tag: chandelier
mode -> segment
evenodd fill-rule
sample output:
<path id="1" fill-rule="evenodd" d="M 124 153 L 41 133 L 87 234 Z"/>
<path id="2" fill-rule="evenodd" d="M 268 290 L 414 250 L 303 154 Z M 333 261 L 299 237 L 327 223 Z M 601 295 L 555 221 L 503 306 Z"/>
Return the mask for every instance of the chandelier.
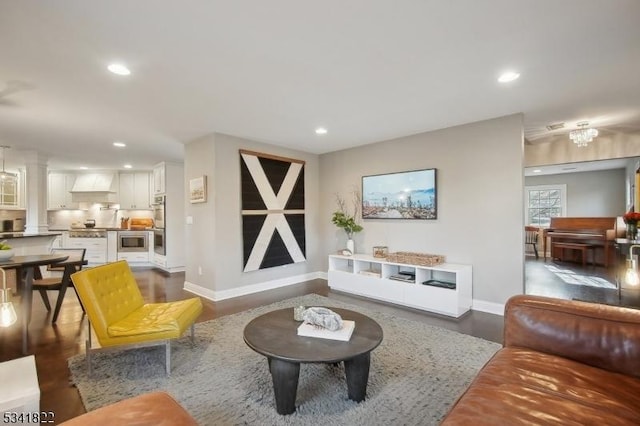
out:
<path id="1" fill-rule="evenodd" d="M 583 122 L 576 124 L 580 129 L 572 130 L 569 134 L 570 139 L 579 147 L 586 147 L 593 139 L 593 138 L 598 136 L 598 130 L 593 128 L 587 128 L 589 122 Z"/>
<path id="2" fill-rule="evenodd" d="M 14 173 L 12 173 L 5 171 L 5 150 L 6 148 L 10 148 L 10 146 L 6 146 L 2 145 L 0 147 L 2 150 L 2 169 L 0 172 L 0 180 L 10 179 L 14 179 L 18 176 Z"/>

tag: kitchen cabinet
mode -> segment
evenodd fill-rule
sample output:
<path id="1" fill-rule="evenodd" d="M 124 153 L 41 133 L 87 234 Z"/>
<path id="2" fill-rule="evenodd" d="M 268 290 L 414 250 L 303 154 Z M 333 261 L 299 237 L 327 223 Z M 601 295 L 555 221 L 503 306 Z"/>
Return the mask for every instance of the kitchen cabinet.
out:
<path id="1" fill-rule="evenodd" d="M 71 192 L 77 176 L 73 173 L 50 172 L 48 176 L 48 209 L 52 210 L 61 209 L 79 209 L 79 204 L 73 202 Z"/>
<path id="2" fill-rule="evenodd" d="M 125 210 L 130 209 L 151 209 L 152 207 L 150 203 L 150 174 L 147 172 L 121 172 L 119 175 L 119 200 L 120 208 Z"/>
<path id="3" fill-rule="evenodd" d="M 161 195 L 165 194 L 166 190 L 165 182 L 166 178 L 165 163 L 160 163 L 153 167 L 153 191 L 154 195 Z"/>
<path id="4" fill-rule="evenodd" d="M 3 209 L 10 209 L 21 208 L 20 202 L 19 191 L 19 181 L 20 177 L 15 178 L 8 178 L 0 180 L 0 207 Z"/>
<path id="5" fill-rule="evenodd" d="M 104 237 L 71 237 L 68 232 L 63 234 L 63 244 L 64 248 L 86 248 L 85 257 L 89 265 L 103 264 L 107 262 L 107 243 L 106 232 Z"/>
<path id="6" fill-rule="evenodd" d="M 167 267 L 167 263 L 166 256 L 161 255 L 156 253 L 154 253 L 152 260 L 152 262 L 154 265 L 164 269 Z"/>
<path id="7" fill-rule="evenodd" d="M 152 260 L 155 265 L 170 273 L 184 271 L 186 262 L 185 251 L 184 247 L 186 243 L 184 217 L 185 219 L 185 205 L 184 201 L 185 181 L 184 164 L 169 162 L 164 162 L 164 187 L 166 195 L 164 214 L 164 256 L 158 257 L 154 256 Z"/>
<path id="8" fill-rule="evenodd" d="M 118 260 L 127 260 L 128 263 L 145 263 L 145 264 L 149 263 L 149 254 L 146 250 L 145 252 L 126 252 L 122 253 L 122 252 L 118 253 L 117 256 Z"/>
<path id="9" fill-rule="evenodd" d="M 62 235 L 56 236 L 52 244 L 52 248 L 55 249 L 59 248 L 63 248 L 63 240 L 66 233 L 68 236 L 68 232 L 63 232 Z"/>

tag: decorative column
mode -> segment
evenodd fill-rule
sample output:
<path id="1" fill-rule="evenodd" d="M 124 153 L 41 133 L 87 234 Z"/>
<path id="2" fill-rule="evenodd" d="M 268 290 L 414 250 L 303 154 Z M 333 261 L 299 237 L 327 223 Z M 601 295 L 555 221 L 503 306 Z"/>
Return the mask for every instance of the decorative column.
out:
<path id="1" fill-rule="evenodd" d="M 26 227 L 25 232 L 30 233 L 39 233 L 48 231 L 47 215 L 47 162 L 48 158 L 42 154 L 34 151 L 29 151 L 25 153 L 26 177 L 25 181 L 26 221 Z"/>

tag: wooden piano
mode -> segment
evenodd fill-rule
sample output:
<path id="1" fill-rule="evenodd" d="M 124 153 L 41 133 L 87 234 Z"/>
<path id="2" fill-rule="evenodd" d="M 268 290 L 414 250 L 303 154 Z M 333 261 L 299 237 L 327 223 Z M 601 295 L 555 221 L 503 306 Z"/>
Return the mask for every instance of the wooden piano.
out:
<path id="1" fill-rule="evenodd" d="M 593 249 L 592 259 L 595 264 L 597 252 L 601 249 L 602 253 L 601 262 L 607 268 L 614 246 L 616 235 L 618 233 L 616 217 L 556 217 L 551 219 L 550 226 L 545 232 L 545 238 L 543 238 L 543 247 L 545 260 L 547 255 L 546 244 L 548 236 L 551 249 L 551 258 L 561 257 L 554 248 L 555 243 L 573 243 L 574 246 Z M 585 260 L 585 253 L 583 250 L 583 264 Z"/>

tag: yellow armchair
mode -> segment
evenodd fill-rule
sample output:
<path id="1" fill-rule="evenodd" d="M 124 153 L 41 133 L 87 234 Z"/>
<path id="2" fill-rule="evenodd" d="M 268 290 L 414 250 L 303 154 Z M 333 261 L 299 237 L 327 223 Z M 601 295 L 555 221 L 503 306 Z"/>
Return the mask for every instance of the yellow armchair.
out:
<path id="1" fill-rule="evenodd" d="M 86 342 L 86 354 L 88 368 L 91 372 L 91 353 L 97 351 L 125 345 L 136 348 L 157 345 L 166 345 L 166 374 L 170 375 L 170 339 L 179 338 L 190 326 L 193 339 L 193 324 L 202 311 L 202 302 L 198 297 L 173 302 L 145 304 L 137 284 L 127 262 L 123 260 L 74 273 L 71 278 L 88 316 L 89 322 L 88 338 Z M 91 330 L 92 324 L 101 348 L 92 348 Z"/>

